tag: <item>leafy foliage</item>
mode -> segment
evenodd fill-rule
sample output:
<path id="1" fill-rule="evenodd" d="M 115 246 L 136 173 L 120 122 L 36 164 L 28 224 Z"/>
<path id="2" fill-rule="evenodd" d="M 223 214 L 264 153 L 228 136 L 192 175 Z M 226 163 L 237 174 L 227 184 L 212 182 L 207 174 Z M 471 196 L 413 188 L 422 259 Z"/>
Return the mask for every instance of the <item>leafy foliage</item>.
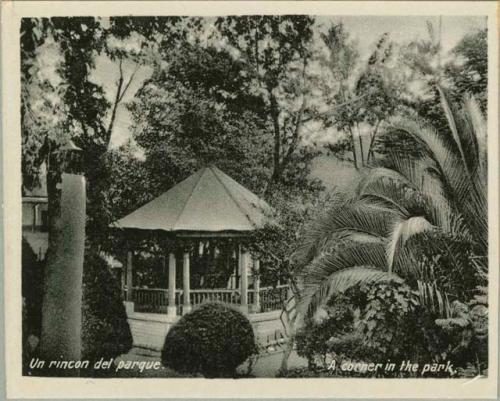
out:
<path id="1" fill-rule="evenodd" d="M 487 30 L 483 29 L 466 35 L 457 45 L 453 50 L 454 54 L 459 57 L 458 61 L 448 63 L 445 68 L 447 77 L 449 77 L 455 91 L 459 94 L 467 94 L 474 95 L 480 103 L 483 111 L 486 111 L 487 98 L 488 66 L 488 49 Z"/>
<path id="2" fill-rule="evenodd" d="M 127 321 L 127 317 L 118 282 L 107 263 L 98 255 L 86 255 L 83 282 L 82 337 L 82 358 L 91 361 L 90 367 L 101 358 L 114 358 L 129 351 L 132 346 L 132 335 Z M 102 370 L 93 371 L 90 369 L 85 375 L 96 376 L 107 372 Z"/>
<path id="3" fill-rule="evenodd" d="M 376 43 L 375 47 L 366 62 L 360 62 L 355 42 L 351 40 L 343 24 L 332 25 L 326 34 L 321 34 L 328 53 L 328 59 L 320 59 L 320 63 L 328 69 L 335 83 L 325 86 L 327 92 L 325 101 L 333 110 L 322 114 L 326 128 L 332 126 L 344 135 L 339 140 L 327 146 L 329 151 L 345 160 L 345 153 L 352 153 L 355 168 L 365 167 L 373 156 L 373 146 L 377 137 L 381 124 L 394 114 L 397 108 L 402 88 L 402 84 L 395 79 L 397 75 L 391 66 L 394 57 L 393 44 L 387 33 L 382 35 Z"/>
<path id="4" fill-rule="evenodd" d="M 421 145 L 423 155 L 418 159 L 401 154 L 392 156 L 393 170 L 385 168 L 372 168 L 361 181 L 354 199 L 338 198 L 329 211 L 309 228 L 303 245 L 296 253 L 297 261 L 304 267 L 298 271 L 302 290 L 299 306 L 306 321 L 313 318 L 332 296 L 360 285 L 371 287 L 366 308 L 373 310 L 368 316 L 371 320 L 361 323 L 365 347 L 371 343 L 374 349 L 386 356 L 398 348 L 390 347 L 383 340 L 393 341 L 391 330 L 396 327 L 409 327 L 409 322 L 397 321 L 391 313 L 399 308 L 402 316 L 411 312 L 409 305 L 418 306 L 424 332 L 416 336 L 425 349 L 441 355 L 457 358 L 464 367 L 467 361 L 475 363 L 474 349 L 468 316 L 459 330 L 452 333 L 441 330 L 449 324 L 456 328 L 458 320 L 447 320 L 454 314 L 451 301 L 468 304 L 471 296 L 481 294 L 487 269 L 487 228 L 485 152 L 481 150 L 484 142 L 484 125 L 478 106 L 470 99 L 466 99 L 461 111 L 449 102 L 445 93 L 440 89 L 443 108 L 450 127 L 449 137 L 445 137 L 427 124 L 414 120 L 393 120 L 390 127 L 411 137 Z M 402 277 L 418 296 L 414 296 L 407 288 L 401 293 L 386 287 L 391 314 L 377 310 L 384 300 L 384 291 L 376 292 L 395 274 Z M 391 281 L 403 283 L 396 275 Z M 374 338 L 371 330 L 380 327 Z M 458 357 L 458 348 L 466 359 Z M 467 317 L 469 312 L 466 307 L 462 313 Z"/>

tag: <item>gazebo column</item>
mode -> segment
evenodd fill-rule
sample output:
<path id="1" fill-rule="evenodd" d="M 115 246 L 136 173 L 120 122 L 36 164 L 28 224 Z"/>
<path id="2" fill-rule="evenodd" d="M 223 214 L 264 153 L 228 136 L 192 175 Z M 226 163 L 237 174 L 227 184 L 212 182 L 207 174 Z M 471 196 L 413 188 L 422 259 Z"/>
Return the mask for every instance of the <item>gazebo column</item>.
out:
<path id="1" fill-rule="evenodd" d="M 177 312 L 176 299 L 176 258 L 175 253 L 169 253 L 168 274 L 168 300 L 167 315 L 175 316 Z"/>
<path id="2" fill-rule="evenodd" d="M 121 261 L 122 264 L 120 277 L 121 293 L 124 300 L 126 300 L 126 287 L 127 289 L 126 281 L 126 277 L 127 273 L 126 268 L 127 270 L 126 263 L 124 260 L 124 258 L 122 258 Z"/>
<path id="3" fill-rule="evenodd" d="M 126 264 L 126 270 L 123 275 L 126 277 L 125 282 L 126 286 L 125 301 L 124 303 L 127 315 L 133 314 L 134 312 L 133 291 L 132 287 L 133 287 L 133 251 L 127 251 Z"/>
<path id="4" fill-rule="evenodd" d="M 132 290 L 133 292 L 132 286 L 133 288 L 133 252 L 128 250 L 127 254 L 126 275 L 126 282 L 127 286 L 126 299 L 129 303 L 133 301 Z"/>
<path id="5" fill-rule="evenodd" d="M 183 314 L 187 314 L 191 311 L 190 292 L 190 255 L 188 251 L 183 254 L 183 300 L 184 298 L 183 307 Z"/>
<path id="6" fill-rule="evenodd" d="M 253 259 L 254 281 L 253 279 L 254 294 L 252 310 L 255 313 L 259 313 L 261 308 L 260 303 L 260 261 L 257 259 Z"/>
<path id="7" fill-rule="evenodd" d="M 243 313 L 248 314 L 248 266 L 249 256 L 248 252 L 244 251 L 240 248 L 239 254 L 240 272 L 240 295 L 241 303 L 240 308 Z"/>

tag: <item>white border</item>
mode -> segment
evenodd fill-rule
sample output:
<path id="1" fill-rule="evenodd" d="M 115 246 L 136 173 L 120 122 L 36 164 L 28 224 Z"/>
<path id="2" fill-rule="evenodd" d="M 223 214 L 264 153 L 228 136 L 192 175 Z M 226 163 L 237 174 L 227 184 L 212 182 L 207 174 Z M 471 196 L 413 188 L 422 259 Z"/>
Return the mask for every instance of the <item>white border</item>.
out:
<path id="1" fill-rule="evenodd" d="M 23 2 L 2 2 L 2 57 L 3 111 L 4 223 L 5 309 L 7 392 L 9 398 L 153 398 L 195 398 L 218 397 L 280 398 L 329 397 L 372 398 L 376 397 L 397 398 L 497 398 L 498 357 L 498 313 L 499 221 L 498 107 L 498 19 L 496 2 L 321 2 L 314 1 L 302 2 L 119 2 Z M 100 379 L 36 378 L 21 376 L 21 190 L 20 77 L 19 30 L 21 17 L 83 15 L 207 15 L 242 14 L 274 14 L 278 13 L 324 15 L 487 15 L 489 31 L 489 112 L 488 126 L 489 172 L 489 192 L 490 278 L 489 282 L 490 312 L 489 375 L 487 379 L 327 379 L 242 379 L 238 380 L 206 379 Z"/>

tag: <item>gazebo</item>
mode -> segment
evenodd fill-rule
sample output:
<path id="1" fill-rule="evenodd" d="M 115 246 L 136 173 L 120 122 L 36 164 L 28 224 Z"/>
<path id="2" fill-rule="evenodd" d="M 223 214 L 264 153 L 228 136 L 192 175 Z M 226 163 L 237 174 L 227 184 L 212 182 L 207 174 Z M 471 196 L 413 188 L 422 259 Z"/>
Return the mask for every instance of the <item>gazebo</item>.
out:
<path id="1" fill-rule="evenodd" d="M 133 248 L 130 244 L 127 249 L 126 274 L 122 275 L 122 285 L 126 293 L 127 309 L 133 312 L 164 313 L 171 317 L 187 313 L 196 305 L 208 301 L 219 301 L 232 304 L 237 304 L 243 313 L 257 313 L 281 309 L 281 298 L 286 295 L 287 286 L 261 288 L 259 273 L 260 261 L 243 246 L 244 240 L 252 231 L 264 226 L 268 220 L 271 209 L 267 203 L 213 165 L 199 170 L 158 197 L 113 224 L 117 229 L 121 229 L 127 235 L 146 233 L 154 233 L 160 242 L 163 255 L 162 261 L 164 269 L 168 259 L 168 288 L 144 288 L 134 287 L 133 278 Z M 191 288 L 192 279 L 190 270 L 193 258 L 202 245 L 221 238 L 232 241 L 233 247 L 228 257 L 234 257 L 234 268 L 227 281 L 218 288 L 203 288 L 203 280 L 200 288 Z M 179 267 L 182 267 L 182 285 L 176 286 Z M 266 304 L 264 308 L 260 305 L 263 298 Z"/>

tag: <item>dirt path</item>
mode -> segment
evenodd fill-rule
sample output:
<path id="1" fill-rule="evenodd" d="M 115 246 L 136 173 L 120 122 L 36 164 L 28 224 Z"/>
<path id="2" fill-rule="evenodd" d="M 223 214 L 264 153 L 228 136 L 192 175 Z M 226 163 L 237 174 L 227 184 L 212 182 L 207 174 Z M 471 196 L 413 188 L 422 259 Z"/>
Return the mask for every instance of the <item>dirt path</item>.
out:
<path id="1" fill-rule="evenodd" d="M 280 367 L 282 358 L 282 350 L 269 353 L 265 353 L 260 355 L 254 364 L 251 373 L 253 376 L 258 377 L 274 378 Z M 183 377 L 171 369 L 162 366 L 158 369 L 150 369 L 141 371 L 136 367 L 133 369 L 122 369 L 119 373 L 119 377 L 161 378 L 176 377 Z M 159 353 L 151 352 L 135 348 L 128 353 L 120 356 L 116 358 L 115 363 L 119 365 L 120 361 L 145 362 L 160 361 Z M 289 368 L 307 366 L 307 360 L 298 356 L 294 350 L 289 359 Z M 246 374 L 248 367 L 248 363 L 246 362 L 237 369 L 239 373 Z"/>

